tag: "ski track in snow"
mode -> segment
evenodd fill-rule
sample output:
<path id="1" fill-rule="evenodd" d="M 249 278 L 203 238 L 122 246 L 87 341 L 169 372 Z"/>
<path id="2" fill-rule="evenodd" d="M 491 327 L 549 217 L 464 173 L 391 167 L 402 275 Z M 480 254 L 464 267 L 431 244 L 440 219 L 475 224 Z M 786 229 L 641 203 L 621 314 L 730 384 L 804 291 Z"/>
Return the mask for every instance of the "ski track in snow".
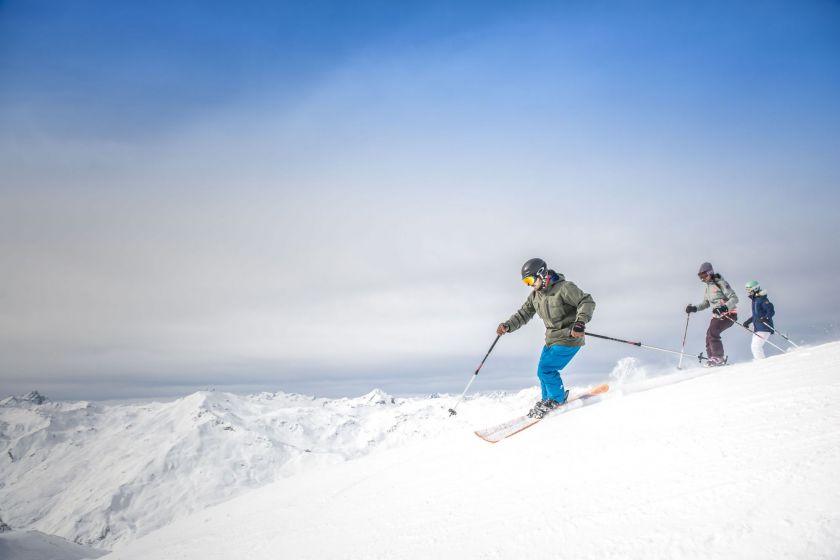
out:
<path id="1" fill-rule="evenodd" d="M 649 375 L 636 359 L 623 360 L 610 375 L 611 391 L 597 403 L 560 415 L 495 445 L 479 440 L 471 431 L 522 413 L 537 397 L 536 387 L 512 394 L 479 395 L 464 400 L 454 418 L 446 412 L 456 397 L 401 399 L 376 391 L 356 399 L 327 400 L 279 393 L 243 397 L 220 393 L 198 393 L 171 403 L 108 406 L 86 403 L 31 403 L 10 398 L 0 403 L 0 444 L 16 458 L 12 462 L 3 450 L 0 516 L 14 528 L 30 528 L 113 549 L 108 559 L 351 558 L 519 558 L 535 553 L 579 559 L 640 558 L 839 558 L 840 546 L 840 342 L 755 362 L 713 369 L 693 369 Z"/>

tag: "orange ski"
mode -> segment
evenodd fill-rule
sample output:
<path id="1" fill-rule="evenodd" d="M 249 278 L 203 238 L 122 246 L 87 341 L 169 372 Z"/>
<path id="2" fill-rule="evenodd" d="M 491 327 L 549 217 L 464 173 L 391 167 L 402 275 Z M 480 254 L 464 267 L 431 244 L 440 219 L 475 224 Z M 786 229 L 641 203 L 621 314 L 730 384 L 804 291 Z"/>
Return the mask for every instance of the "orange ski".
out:
<path id="1" fill-rule="evenodd" d="M 525 415 L 513 419 L 498 425 L 473 432 L 479 437 L 491 443 L 496 443 L 521 431 L 536 424 L 541 420 L 549 417 L 583 405 L 585 401 L 608 391 L 610 386 L 604 383 L 593 388 L 578 394 L 570 396 L 565 403 L 550 412 L 541 419 L 535 418 L 531 418 Z"/>

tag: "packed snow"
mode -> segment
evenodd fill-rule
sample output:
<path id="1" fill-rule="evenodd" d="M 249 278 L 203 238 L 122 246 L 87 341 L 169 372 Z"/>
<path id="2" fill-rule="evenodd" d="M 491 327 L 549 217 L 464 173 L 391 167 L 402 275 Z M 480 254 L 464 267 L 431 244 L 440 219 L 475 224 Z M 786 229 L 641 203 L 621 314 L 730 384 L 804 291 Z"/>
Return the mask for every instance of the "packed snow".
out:
<path id="1" fill-rule="evenodd" d="M 623 360 L 605 378 L 612 390 L 599 401 L 549 419 L 497 444 L 486 443 L 471 432 L 522 413 L 536 398 L 538 389 L 469 396 L 451 418 L 447 411 L 458 397 L 396 398 L 376 390 L 360 398 L 331 400 L 279 393 L 246 396 L 201 392 L 173 402 L 112 405 L 92 403 L 53 403 L 36 394 L 0 401 L 1 462 L 0 515 L 16 532 L 34 530 L 110 550 L 113 560 L 268 558 L 521 558 L 533 554 L 573 558 L 839 558 L 840 546 L 840 342 L 720 368 L 650 372 L 635 358 Z"/>

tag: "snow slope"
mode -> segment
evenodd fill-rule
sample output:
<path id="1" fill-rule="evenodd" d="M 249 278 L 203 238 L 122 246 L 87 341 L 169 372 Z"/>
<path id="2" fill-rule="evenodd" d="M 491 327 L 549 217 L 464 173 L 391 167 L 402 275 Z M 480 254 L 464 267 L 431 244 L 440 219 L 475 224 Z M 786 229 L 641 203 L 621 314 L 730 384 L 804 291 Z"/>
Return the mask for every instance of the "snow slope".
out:
<path id="1" fill-rule="evenodd" d="M 840 559 L 840 342 L 755 362 L 681 374 L 635 386 L 654 388 L 635 392 L 616 391 L 600 402 L 551 419 L 498 444 L 489 444 L 475 437 L 463 422 L 482 428 L 489 420 L 480 399 L 468 401 L 448 431 L 395 449 L 335 465 L 316 467 L 188 517 L 114 551 L 108 560 L 265 558 L 332 559 L 524 558 L 536 553 L 547 558 L 604 559 L 644 558 L 649 559 Z M 421 426 L 426 419 L 406 419 L 408 425 Z"/>

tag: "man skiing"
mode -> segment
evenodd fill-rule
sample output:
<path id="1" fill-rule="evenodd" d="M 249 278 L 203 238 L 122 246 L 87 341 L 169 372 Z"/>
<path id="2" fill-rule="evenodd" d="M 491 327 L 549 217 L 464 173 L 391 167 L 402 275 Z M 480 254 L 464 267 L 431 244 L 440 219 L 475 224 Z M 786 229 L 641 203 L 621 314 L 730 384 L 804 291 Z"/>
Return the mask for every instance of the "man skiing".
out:
<path id="1" fill-rule="evenodd" d="M 762 290 L 758 282 L 754 280 L 747 282 L 745 286 L 748 296 L 752 301 L 752 316 L 743 323 L 747 328 L 752 324 L 756 336 L 752 337 L 751 349 L 754 359 L 757 360 L 765 358 L 764 345 L 774 330 L 772 317 L 775 315 L 774 305 L 769 301 L 766 291 Z"/>
<path id="2" fill-rule="evenodd" d="M 725 364 L 724 350 L 721 337 L 722 332 L 732 326 L 737 319 L 737 312 L 736 308 L 738 301 L 737 296 L 727 281 L 719 274 L 715 273 L 712 265 L 708 262 L 703 262 L 698 272 L 699 279 L 706 284 L 704 298 L 702 302 L 698 305 L 689 304 L 685 309 L 686 313 L 692 313 L 711 307 L 713 315 L 706 333 L 706 350 L 708 358 L 707 366 L 719 366 Z"/>
<path id="3" fill-rule="evenodd" d="M 521 270 L 522 281 L 533 289 L 522 307 L 505 322 L 498 325 L 496 332 L 500 336 L 521 328 L 536 314 L 543 320 L 546 329 L 545 344 L 541 354 L 537 373 L 541 387 L 541 399 L 528 413 L 529 417 L 540 418 L 566 401 L 568 393 L 565 389 L 560 373 L 584 344 L 585 324 L 591 320 L 595 304 L 590 294 L 584 292 L 573 283 L 566 280 L 563 275 L 549 269 L 545 261 L 538 258 L 527 260 Z"/>

